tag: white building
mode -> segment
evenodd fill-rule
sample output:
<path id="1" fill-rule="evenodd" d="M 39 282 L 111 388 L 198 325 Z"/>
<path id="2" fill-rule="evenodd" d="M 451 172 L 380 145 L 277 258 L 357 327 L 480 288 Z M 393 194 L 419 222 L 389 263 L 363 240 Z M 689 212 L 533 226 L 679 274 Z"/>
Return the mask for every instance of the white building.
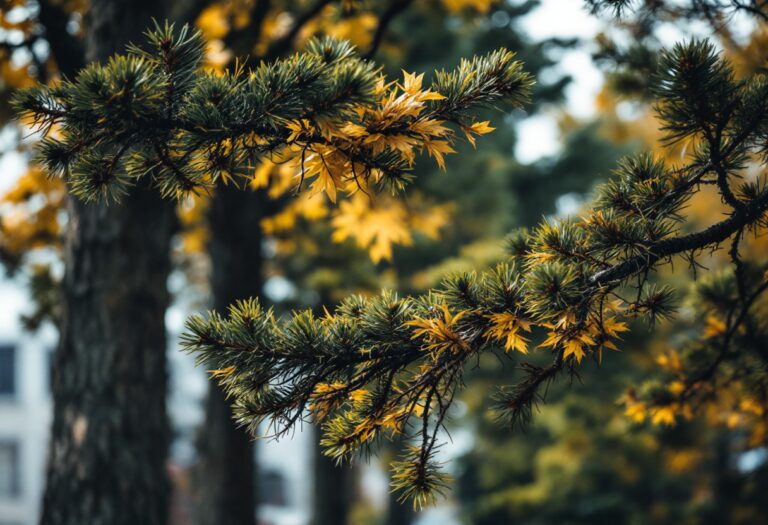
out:
<path id="1" fill-rule="evenodd" d="M 50 388 L 50 371 L 51 357 L 56 338 L 53 330 L 49 327 L 34 334 L 25 333 L 20 326 L 19 315 L 26 307 L 25 297 L 18 287 L 3 280 L 0 284 L 0 525 L 32 525 L 37 523 L 44 476 L 48 429 L 51 417 Z"/>

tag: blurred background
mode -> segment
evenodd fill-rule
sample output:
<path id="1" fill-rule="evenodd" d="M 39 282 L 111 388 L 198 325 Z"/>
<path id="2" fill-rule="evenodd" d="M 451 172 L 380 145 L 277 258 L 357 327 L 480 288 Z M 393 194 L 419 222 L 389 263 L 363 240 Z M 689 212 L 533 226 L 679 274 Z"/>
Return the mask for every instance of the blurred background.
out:
<path id="1" fill-rule="evenodd" d="M 653 425 L 625 409 L 619 402 L 657 366 L 668 366 L 677 336 L 688 330 L 685 307 L 678 321 L 658 327 L 653 336 L 645 327 L 632 331 L 619 352 L 586 367 L 580 380 L 553 387 L 525 434 L 498 427 L 487 414 L 488 385 L 509 382 L 515 365 L 490 359 L 471 374 L 452 417 L 450 445 L 441 450 L 454 480 L 451 493 L 437 508 L 418 513 L 389 495 L 386 465 L 407 444 L 390 442 L 377 458 L 338 468 L 318 453 L 316 429 L 306 423 L 289 439 L 252 441 L 232 424 L 224 397 L 187 355 L 179 353 L 177 339 L 187 315 L 257 294 L 279 312 L 332 305 L 350 293 L 371 294 L 390 287 L 404 294 L 425 291 L 453 271 L 487 267 L 504 258 L 504 237 L 512 228 L 533 225 L 543 217 L 577 215 L 594 185 L 605 177 L 622 155 L 645 148 L 673 160 L 680 152 L 661 148 L 649 97 L 649 73 L 658 50 L 690 36 L 712 37 L 743 74 L 763 65 L 768 44 L 765 27 L 739 11 L 716 19 L 680 7 L 654 17 L 628 16 L 620 21 L 577 0 L 421 0 L 415 1 L 165 0 L 164 14 L 173 21 L 196 24 L 209 41 L 206 68 L 222 72 L 246 55 L 253 64 L 299 49 L 314 34 L 328 34 L 351 41 L 393 76 L 451 67 L 461 59 L 502 46 L 514 50 L 537 80 L 532 103 L 524 111 L 489 116 L 496 131 L 448 159 L 446 173 L 417 162 L 416 181 L 404 204 L 392 201 L 368 210 L 352 197 L 334 206 L 320 198 L 292 197 L 292 175 L 271 164 L 260 167 L 246 192 L 225 188 L 178 204 L 170 233 L 166 354 L 167 406 L 171 437 L 165 466 L 171 481 L 171 523 L 223 525 L 458 524 L 768 524 L 768 458 L 764 437 L 721 406 L 677 425 Z M 31 525 L 39 522 L 53 405 L 50 386 L 57 344 L 58 292 L 63 273 L 63 236 L 69 224 L 63 183 L 48 178 L 30 160 L 35 137 L 13 120 L 8 100 L 15 89 L 71 75 L 95 55 L 88 0 L 4 0 L 0 9 L 0 385 L 0 525 Z M 704 193 L 691 203 L 691 213 L 704 219 L 721 204 Z M 140 41 L 144 25 L 114 20 L 130 40 Z M 683 282 L 693 277 L 683 268 L 658 277 Z"/>

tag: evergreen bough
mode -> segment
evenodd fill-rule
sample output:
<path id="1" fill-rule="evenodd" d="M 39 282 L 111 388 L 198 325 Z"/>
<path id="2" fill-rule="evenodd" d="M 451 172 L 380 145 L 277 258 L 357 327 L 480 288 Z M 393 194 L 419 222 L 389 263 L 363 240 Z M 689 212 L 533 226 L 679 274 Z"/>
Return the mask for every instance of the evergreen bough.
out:
<path id="1" fill-rule="evenodd" d="M 203 363 L 216 363 L 214 373 L 232 400 L 238 421 L 255 435 L 266 421 L 269 435 L 282 436 L 307 417 L 322 422 L 325 453 L 340 461 L 370 450 L 380 438 L 406 432 L 413 448 L 393 465 L 393 486 L 419 506 L 431 503 L 448 485 L 436 458 L 441 431 L 468 364 L 486 352 L 524 356 L 536 345 L 552 352 L 549 364 L 521 363 L 522 380 L 495 393 L 498 417 L 512 426 L 525 425 L 549 382 L 563 375 L 575 375 L 585 356 L 599 360 L 605 348 L 614 349 L 629 321 L 642 317 L 653 321 L 675 315 L 675 290 L 651 282 L 657 268 L 682 257 L 695 266 L 695 254 L 730 243 L 731 270 L 708 276 L 698 284 L 699 307 L 722 322 L 722 329 L 692 341 L 683 357 L 686 367 L 680 381 L 648 390 L 646 398 L 631 401 L 666 418 L 688 413 L 698 399 L 715 394 L 717 374 L 738 370 L 729 377 L 750 390 L 766 390 L 765 350 L 753 342 L 768 330 L 764 316 L 753 316 L 753 309 L 768 286 L 766 260 L 743 260 L 738 246 L 743 238 L 768 226 L 765 169 L 768 164 L 768 80 L 762 75 L 737 81 L 730 66 L 706 40 L 679 45 L 660 57 L 654 97 L 667 142 L 689 141 L 693 145 L 681 166 L 670 166 L 646 153 L 623 160 L 580 219 L 550 220 L 529 231 L 513 232 L 508 241 L 509 260 L 488 271 L 449 276 L 440 288 L 418 297 L 400 297 L 388 291 L 374 298 L 351 297 L 320 318 L 308 310 L 280 320 L 254 298 L 235 303 L 225 316 L 214 312 L 189 319 L 181 344 Z M 304 51 L 248 71 L 242 66 L 222 75 L 201 72 L 202 43 L 198 33 L 165 25 L 149 33 L 150 50 L 132 47 L 127 54 L 86 68 L 73 80 L 21 92 L 16 106 L 49 135 L 40 146 L 40 159 L 52 174 L 65 177 L 73 193 L 85 199 L 115 200 L 143 180 L 172 197 L 250 176 L 259 158 L 290 158 L 297 164 L 298 188 L 305 179 L 334 199 L 337 191 L 404 190 L 416 149 L 426 151 L 440 162 L 460 130 L 470 139 L 491 129 L 472 120 L 476 108 L 503 104 L 519 105 L 526 99 L 530 80 L 505 49 L 463 63 L 453 72 L 439 72 L 428 90 L 421 89 L 421 77 L 407 74 L 402 84 L 387 83 L 373 63 L 360 59 L 349 43 L 316 39 Z M 729 211 L 710 226 L 693 232 L 684 210 L 687 202 L 705 185 L 715 187 Z"/>

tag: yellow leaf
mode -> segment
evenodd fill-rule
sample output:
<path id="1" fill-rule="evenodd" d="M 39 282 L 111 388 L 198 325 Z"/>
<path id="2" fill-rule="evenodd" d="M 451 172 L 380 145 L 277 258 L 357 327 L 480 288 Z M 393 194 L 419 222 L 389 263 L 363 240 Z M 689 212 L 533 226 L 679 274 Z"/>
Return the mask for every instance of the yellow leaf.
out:
<path id="1" fill-rule="evenodd" d="M 603 319 L 602 326 L 603 331 L 608 335 L 612 337 L 618 337 L 618 333 L 628 331 L 629 329 L 625 322 L 617 321 L 615 317 L 607 317 Z"/>
<path id="2" fill-rule="evenodd" d="M 445 170 L 444 154 L 456 153 L 447 141 L 441 140 L 437 140 L 433 141 L 425 140 L 424 145 L 430 156 L 434 158 L 441 169 Z"/>
<path id="3" fill-rule="evenodd" d="M 444 122 L 445 121 L 427 118 L 420 118 L 412 123 L 410 126 L 411 131 L 420 135 L 424 138 L 445 136 L 450 131 L 447 127 L 443 126 Z"/>
<path id="4" fill-rule="evenodd" d="M 220 4 L 212 4 L 205 8 L 197 18 L 196 24 L 207 40 L 216 39 L 220 39 L 227 35 L 229 31 L 229 24 L 224 6 Z"/>
<path id="5" fill-rule="evenodd" d="M 414 73 L 408 73 L 407 71 L 403 70 L 404 79 L 403 84 L 403 91 L 411 95 L 416 95 L 421 89 L 424 75 L 423 73 L 418 75 Z"/>
<path id="6" fill-rule="evenodd" d="M 467 313 L 463 311 L 453 315 L 444 303 L 439 306 L 441 315 L 437 317 L 418 318 L 414 320 L 406 322 L 406 325 L 416 327 L 411 339 L 424 339 L 424 344 L 423 348 L 432 354 L 433 359 L 445 352 L 456 353 L 470 351 L 470 345 L 457 331 L 457 322 Z"/>
<path id="7" fill-rule="evenodd" d="M 494 4 L 499 0 L 442 0 L 444 7 L 451 12 L 456 13 L 466 9 L 474 10 L 481 13 L 487 13 L 493 4 Z"/>
<path id="8" fill-rule="evenodd" d="M 624 414 L 635 422 L 639 423 L 645 420 L 647 416 L 647 410 L 644 404 L 639 402 L 633 402 L 628 404 L 625 410 Z"/>
<path id="9" fill-rule="evenodd" d="M 496 129 L 489 125 L 489 121 L 483 121 L 481 122 L 477 122 L 467 127 L 462 127 L 463 130 L 467 139 L 474 148 L 476 145 L 476 140 L 474 135 L 483 135 L 491 132 Z"/>
<path id="10" fill-rule="evenodd" d="M 675 412 L 673 406 L 663 406 L 659 407 L 654 407 L 651 412 L 651 421 L 654 425 L 658 425 L 662 424 L 666 426 L 670 426 L 675 424 Z"/>
<path id="11" fill-rule="evenodd" d="M 518 331 L 522 330 L 530 332 L 530 322 L 519 318 L 510 312 L 505 312 L 488 315 L 492 325 L 486 331 L 486 336 L 504 342 L 505 351 L 518 351 L 524 354 L 528 354 L 528 339 L 524 338 Z"/>
<path id="12" fill-rule="evenodd" d="M 233 366 L 231 366 L 221 369 L 214 369 L 209 371 L 209 373 L 213 378 L 220 379 L 224 379 L 230 376 L 235 370 Z"/>
<path id="13" fill-rule="evenodd" d="M 470 126 L 470 130 L 476 134 L 483 135 L 491 132 L 495 130 L 496 128 L 490 126 L 488 121 L 478 122 L 474 123 Z"/>
<path id="14" fill-rule="evenodd" d="M 384 259 L 391 260 L 392 256 L 392 248 L 394 244 L 409 245 L 413 242 L 408 228 L 407 215 L 403 206 L 399 201 L 391 200 L 380 202 L 374 207 L 366 196 L 358 192 L 351 199 L 340 202 L 338 209 L 331 222 L 333 228 L 332 241 L 339 243 L 349 238 L 353 239 L 360 248 L 367 249 L 372 260 L 377 263 Z"/>
<path id="15" fill-rule="evenodd" d="M 270 176 L 275 165 L 265 158 L 256 168 L 250 182 L 250 188 L 255 189 L 266 188 L 268 185 Z"/>
<path id="16" fill-rule="evenodd" d="M 438 92 L 429 90 L 421 92 L 418 96 L 419 101 L 443 100 L 447 98 Z"/>
<path id="17" fill-rule="evenodd" d="M 343 134 L 349 137 L 356 138 L 364 137 L 368 135 L 367 129 L 363 126 L 351 122 L 347 122 L 341 130 Z"/>
<path id="18" fill-rule="evenodd" d="M 711 315 L 706 318 L 706 325 L 703 332 L 705 337 L 710 338 L 715 338 L 724 334 L 727 332 L 727 326 L 725 322 Z"/>
<path id="19" fill-rule="evenodd" d="M 576 339 L 571 339 L 563 342 L 564 350 L 563 358 L 566 359 L 570 356 L 573 355 L 577 362 L 580 363 L 585 355 L 584 346 L 580 340 Z"/>

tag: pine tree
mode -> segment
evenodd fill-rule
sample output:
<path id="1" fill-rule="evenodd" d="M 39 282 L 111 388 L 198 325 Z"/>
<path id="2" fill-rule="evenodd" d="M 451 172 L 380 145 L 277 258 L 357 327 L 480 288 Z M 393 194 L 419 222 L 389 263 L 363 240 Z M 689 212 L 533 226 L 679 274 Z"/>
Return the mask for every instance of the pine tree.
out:
<path id="1" fill-rule="evenodd" d="M 510 260 L 489 271 L 451 276 L 440 288 L 422 296 L 401 298 L 390 291 L 370 300 L 352 296 L 322 318 L 306 312 L 279 321 L 253 299 L 235 303 L 226 316 L 191 317 L 183 343 L 203 361 L 217 363 L 214 373 L 233 400 L 238 419 L 253 432 L 264 419 L 280 435 L 308 416 L 323 421 L 325 453 L 339 461 L 368 450 L 383 436 L 411 432 L 418 443 L 394 467 L 394 486 L 418 505 L 429 504 L 447 485 L 435 459 L 441 430 L 466 367 L 485 352 L 525 356 L 536 345 L 553 353 L 549 365 L 522 362 L 523 381 L 497 392 L 496 414 L 513 427 L 527 423 L 546 386 L 563 375 L 576 375 L 585 356 L 600 360 L 604 349 L 614 349 L 629 320 L 644 318 L 654 321 L 674 315 L 674 289 L 653 287 L 648 278 L 655 269 L 682 257 L 695 264 L 695 254 L 730 241 L 732 271 L 704 289 L 700 306 L 721 313 L 719 328 L 695 343 L 697 359 L 676 383 L 652 399 L 660 421 L 690 412 L 698 396 L 717 394 L 706 387 L 726 362 L 739 370 L 738 381 L 747 389 L 759 390 L 765 381 L 748 340 L 753 331 L 766 329 L 750 311 L 766 290 L 764 261 L 742 259 L 739 241 L 765 227 L 768 202 L 762 171 L 750 179 L 745 172 L 749 160 L 762 169 L 766 163 L 768 81 L 761 75 L 737 81 L 728 62 L 707 41 L 690 41 L 660 56 L 655 96 L 668 144 L 686 140 L 693 144 L 682 166 L 670 166 L 648 154 L 623 159 L 581 220 L 550 221 L 510 236 Z M 63 137 L 44 140 L 40 155 L 50 171 L 64 175 L 74 192 L 87 200 L 117 200 L 137 181 L 147 181 L 168 197 L 249 175 L 252 157 L 267 155 L 296 164 L 299 183 L 334 200 L 339 192 L 405 191 L 416 149 L 424 150 L 441 165 L 460 131 L 470 139 L 492 130 L 487 122 L 472 121 L 472 112 L 481 106 L 524 102 L 530 80 L 505 49 L 463 62 L 454 72 L 439 72 L 432 86 L 424 90 L 421 76 L 407 74 L 399 86 L 379 77 L 374 65 L 357 57 L 350 45 L 326 39 L 313 42 L 308 50 L 246 72 L 241 69 L 220 78 L 195 72 L 202 43 L 194 34 L 165 27 L 150 33 L 156 52 L 137 50 L 83 70 L 71 83 L 21 92 L 16 105 L 45 130 L 57 124 Z M 704 186 L 713 186 L 729 208 L 729 214 L 703 230 L 687 232 L 685 203 Z"/>
<path id="2" fill-rule="evenodd" d="M 165 523 L 168 511 L 168 481 L 165 468 L 169 433 L 165 404 L 166 385 L 164 313 L 169 299 L 165 285 L 169 268 L 168 248 L 173 227 L 173 207 L 152 192 L 138 188 L 131 203 L 118 207 L 102 204 L 90 206 L 74 199 L 68 202 L 69 231 L 65 244 L 65 275 L 61 286 L 62 306 L 59 346 L 55 356 L 53 375 L 54 412 L 41 523 L 48 524 L 105 523 Z M 102 60 L 137 36 L 154 16 L 163 16 L 162 2 L 112 2 L 92 1 L 83 55 L 71 57 L 66 38 L 59 40 L 65 48 L 55 56 L 75 60 Z M 42 2 L 40 15 L 64 9 Z M 47 26 L 52 30 L 67 22 L 61 11 L 58 19 Z"/>

